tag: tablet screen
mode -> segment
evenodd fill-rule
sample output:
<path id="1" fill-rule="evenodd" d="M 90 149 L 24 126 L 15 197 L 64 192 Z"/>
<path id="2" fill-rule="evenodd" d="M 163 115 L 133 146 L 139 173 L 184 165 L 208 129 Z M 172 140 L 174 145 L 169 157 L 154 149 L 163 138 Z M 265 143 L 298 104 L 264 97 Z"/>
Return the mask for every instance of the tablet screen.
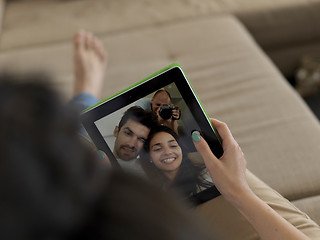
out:
<path id="1" fill-rule="evenodd" d="M 107 154 L 113 166 L 132 173 L 151 181 L 157 181 L 163 185 L 163 189 L 174 187 L 195 204 L 199 204 L 220 195 L 211 179 L 200 155 L 196 150 L 192 141 L 191 133 L 196 130 L 206 139 L 214 154 L 219 158 L 223 153 L 219 137 L 210 123 L 195 94 L 179 65 L 173 64 L 110 98 L 97 104 L 83 113 L 81 117 L 82 122 L 90 137 L 96 146 Z"/>

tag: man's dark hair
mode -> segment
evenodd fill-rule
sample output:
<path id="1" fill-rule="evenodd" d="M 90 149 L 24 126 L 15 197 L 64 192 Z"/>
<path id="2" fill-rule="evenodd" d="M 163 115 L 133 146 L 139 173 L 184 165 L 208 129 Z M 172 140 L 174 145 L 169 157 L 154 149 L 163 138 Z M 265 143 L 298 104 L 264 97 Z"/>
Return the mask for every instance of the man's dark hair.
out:
<path id="1" fill-rule="evenodd" d="M 157 117 L 155 113 L 151 111 L 142 109 L 142 108 L 137 106 L 133 106 L 126 110 L 120 121 L 118 126 L 120 131 L 123 125 L 125 125 L 128 120 L 132 120 L 136 122 L 138 122 L 150 129 L 151 129 L 157 126 L 158 124 L 158 122 Z"/>

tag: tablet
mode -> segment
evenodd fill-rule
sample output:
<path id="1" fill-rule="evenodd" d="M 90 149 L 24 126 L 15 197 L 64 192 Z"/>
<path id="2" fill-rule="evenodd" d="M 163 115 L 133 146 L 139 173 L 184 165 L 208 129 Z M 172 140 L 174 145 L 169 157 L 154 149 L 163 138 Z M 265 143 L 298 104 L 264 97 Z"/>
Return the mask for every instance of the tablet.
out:
<path id="1" fill-rule="evenodd" d="M 219 158 L 223 155 L 221 139 L 206 114 L 199 100 L 179 64 L 174 63 L 116 94 L 85 110 L 81 115 L 81 121 L 89 136 L 97 148 L 105 152 L 109 158 L 113 167 L 138 175 L 151 181 L 157 180 L 165 189 L 174 188 L 195 204 L 200 204 L 220 195 L 211 179 L 200 155 L 195 149 L 191 135 L 194 130 L 199 131 L 209 145 L 215 156 Z"/>

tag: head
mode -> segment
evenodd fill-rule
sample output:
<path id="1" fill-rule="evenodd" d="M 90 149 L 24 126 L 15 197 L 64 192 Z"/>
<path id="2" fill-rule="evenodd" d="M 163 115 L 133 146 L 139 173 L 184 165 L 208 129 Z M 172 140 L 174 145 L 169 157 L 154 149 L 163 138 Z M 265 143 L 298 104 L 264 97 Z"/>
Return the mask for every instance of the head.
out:
<path id="1" fill-rule="evenodd" d="M 157 128 L 153 129 L 149 136 L 145 146 L 146 150 L 149 154 L 150 162 L 168 178 L 172 181 L 177 175 L 180 169 L 183 159 L 183 154 L 181 146 L 179 142 L 178 136 L 173 130 L 168 127 L 164 126 L 158 126 Z"/>
<path id="2" fill-rule="evenodd" d="M 25 77 L 17 84 L 16 77 L 8 76 L 0 76 L 0 208 L 0 239 L 14 239 L 29 240 L 52 239 L 66 240 L 85 239 L 151 239 L 160 240 L 164 239 L 183 240 L 200 238 L 205 239 L 210 239 L 210 231 L 205 234 L 206 230 L 198 220 L 182 207 L 184 203 L 177 197 L 164 193 L 150 184 L 136 177 L 106 169 L 105 164 L 98 159 L 96 154 L 79 138 L 78 127 L 78 113 L 64 104 L 56 93 L 48 87 L 48 83 L 29 83 Z"/>
<path id="3" fill-rule="evenodd" d="M 58 94 L 49 87 L 49 82 L 39 82 L 43 77 L 19 77 L 6 75 L 0 77 L 0 160 L 0 204 L 2 213 L 0 218 L 1 226 L 1 239 L 48 239 L 51 235 L 55 240 L 65 232 L 76 228 L 87 213 L 85 209 L 89 204 L 95 194 L 96 189 L 104 177 L 100 174 L 106 170 L 97 162 L 96 155 L 90 148 L 79 136 L 78 131 L 79 127 L 78 111 L 66 106 Z"/>
<path id="4" fill-rule="evenodd" d="M 120 121 L 118 126 L 114 129 L 114 136 L 116 137 L 113 154 L 116 156 L 114 157 L 127 161 L 134 159 L 138 156 L 147 138 L 151 128 L 155 127 L 157 124 L 157 118 L 155 114 L 151 111 L 146 111 L 139 107 L 134 106 L 128 109 L 124 114 Z"/>
<path id="5" fill-rule="evenodd" d="M 194 166 L 186 154 L 187 153 L 186 149 L 177 134 L 170 128 L 166 126 L 160 125 L 153 129 L 152 129 L 144 146 L 146 155 L 143 158 L 143 165 L 147 173 L 150 177 L 166 187 L 172 187 L 180 192 L 188 198 L 189 197 L 197 192 L 197 186 L 203 186 L 207 187 L 206 183 L 202 178 L 200 174 L 204 167 L 205 166 Z"/>
<path id="6" fill-rule="evenodd" d="M 171 97 L 168 91 L 161 89 L 162 90 L 158 90 L 154 95 L 151 100 L 151 107 L 152 111 L 156 113 L 159 117 L 159 112 L 162 106 L 165 105 L 169 105 L 171 101 Z"/>

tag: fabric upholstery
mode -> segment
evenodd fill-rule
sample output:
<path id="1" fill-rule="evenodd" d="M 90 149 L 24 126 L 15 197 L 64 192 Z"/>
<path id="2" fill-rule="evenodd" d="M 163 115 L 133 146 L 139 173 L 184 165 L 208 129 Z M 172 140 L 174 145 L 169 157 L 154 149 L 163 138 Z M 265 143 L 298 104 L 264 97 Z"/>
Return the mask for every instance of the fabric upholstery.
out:
<path id="1" fill-rule="evenodd" d="M 298 206 L 312 214 L 316 222 L 320 224 L 319 207 L 320 181 L 320 166 L 319 157 L 320 127 L 318 121 L 302 100 L 286 81 L 271 61 L 256 43 L 242 23 L 234 16 L 221 14 L 226 10 L 218 7 L 220 2 L 227 10 L 226 1 L 216 1 L 206 8 L 208 1 L 177 1 L 169 12 L 154 8 L 157 1 L 134 1 L 127 0 L 121 1 L 127 7 L 121 8 L 120 1 L 78 1 L 60 1 L 56 6 L 50 1 L 45 8 L 34 9 L 29 7 L 36 1 L 41 8 L 42 1 L 30 0 L 26 6 L 19 1 L 13 2 L 6 10 L 1 41 L 0 64 L 1 68 L 23 74 L 32 71 L 43 71 L 53 76 L 53 84 L 67 99 L 71 97 L 73 80 L 72 65 L 72 33 L 80 27 L 98 33 L 108 51 L 109 61 L 102 97 L 107 97 L 117 92 L 174 62 L 180 63 L 208 114 L 227 123 L 244 152 L 251 171 L 269 185 Z M 242 5 L 235 1 L 228 1 L 234 12 L 240 5 L 248 11 L 255 7 L 243 0 Z M 177 14 L 175 9 L 183 3 L 187 6 Z M 276 1 L 284 5 L 291 3 L 303 0 L 288 1 Z M 211 16 L 210 8 L 220 13 Z M 83 10 L 96 9 L 95 14 Z M 134 14 L 141 8 L 141 15 Z M 60 18 L 54 18 L 58 10 Z M 313 203 L 310 209 L 305 203 Z M 30 10 L 23 12 L 23 6 Z M 13 18 L 16 13 L 21 18 Z M 74 10 L 70 13 L 71 4 Z M 114 13 L 115 8 L 120 11 Z M 162 1 L 164 9 L 166 4 Z"/>
<path id="2" fill-rule="evenodd" d="M 2 40 L 0 44 L 0 49 L 5 50 L 40 44 L 46 44 L 58 41 L 64 41 L 70 38 L 70 32 L 74 32 L 78 28 L 84 28 L 100 35 L 111 34 L 121 31 L 158 25 L 170 22 L 178 22 L 183 20 L 213 16 L 218 16 L 225 13 L 231 13 L 238 17 L 244 24 L 262 48 L 269 54 L 280 69 L 282 73 L 291 77 L 299 64 L 299 61 L 304 54 L 309 54 L 319 56 L 320 31 L 316 23 L 320 21 L 320 0 L 274 0 L 270 1 L 260 0 L 203 0 L 199 1 L 191 0 L 177 0 L 173 1 L 167 0 L 158 1 L 148 0 L 139 0 L 135 1 L 125 0 L 120 1 L 116 0 L 58 1 L 51 0 L 41 1 L 35 0 L 21 1 L 23 0 L 10 1 L 7 7 L 4 22 Z M 300 45 L 317 45 L 313 52 L 307 51 Z M 275 53 L 285 50 L 288 54 L 285 59 L 277 57 Z"/>

